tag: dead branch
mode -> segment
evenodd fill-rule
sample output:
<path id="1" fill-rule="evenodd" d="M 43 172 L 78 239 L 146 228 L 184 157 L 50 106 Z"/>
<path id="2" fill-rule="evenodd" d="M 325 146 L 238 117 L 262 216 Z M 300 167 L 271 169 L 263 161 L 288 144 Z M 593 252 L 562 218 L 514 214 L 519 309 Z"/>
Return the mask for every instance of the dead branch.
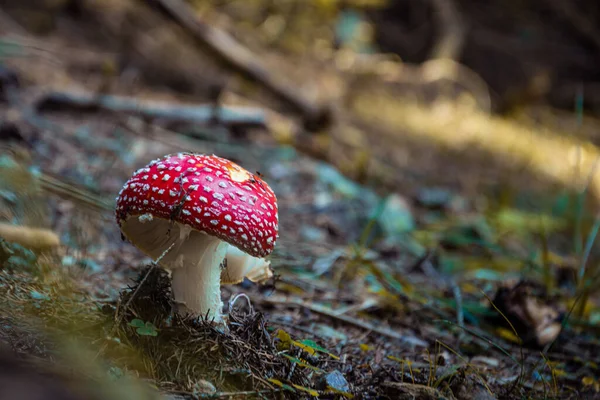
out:
<path id="1" fill-rule="evenodd" d="M 229 126 L 242 126 L 265 127 L 266 119 L 263 109 L 251 107 L 212 105 L 198 105 L 190 106 L 152 101 L 140 101 L 130 97 L 107 95 L 96 95 L 89 93 L 52 92 L 42 97 L 36 105 L 38 111 L 68 107 L 80 109 L 93 110 L 97 109 L 134 114 L 145 118 L 189 122 L 203 125 L 214 122 Z"/>
<path id="2" fill-rule="evenodd" d="M 146 0 L 146 3 L 180 25 L 203 49 L 207 50 L 225 66 L 250 81 L 255 82 L 267 90 L 270 94 L 290 108 L 294 112 L 300 114 L 307 130 L 314 131 L 320 130 L 330 125 L 332 121 L 332 111 L 327 107 L 314 104 L 309 100 L 305 98 L 292 88 L 275 78 L 274 73 L 267 68 L 250 50 L 246 48 L 227 33 L 204 22 L 196 17 L 193 9 L 180 0 Z"/>

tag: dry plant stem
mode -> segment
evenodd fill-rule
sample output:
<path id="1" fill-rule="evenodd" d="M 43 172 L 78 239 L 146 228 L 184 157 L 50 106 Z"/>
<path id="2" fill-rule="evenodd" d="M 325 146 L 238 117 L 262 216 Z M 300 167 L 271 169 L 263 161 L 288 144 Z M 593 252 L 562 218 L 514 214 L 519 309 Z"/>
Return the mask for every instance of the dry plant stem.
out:
<path id="1" fill-rule="evenodd" d="M 392 330 L 377 326 L 359 319 L 344 315 L 338 315 L 335 311 L 319 305 L 301 301 L 291 299 L 273 298 L 266 298 L 261 300 L 262 301 L 271 304 L 288 305 L 293 305 L 305 308 L 311 311 L 346 323 L 378 334 L 384 336 L 404 342 L 408 341 L 406 337 Z M 419 344 L 426 348 L 427 344 L 424 342 Z M 410 341 L 411 344 L 415 344 L 417 341 Z"/>
<path id="2" fill-rule="evenodd" d="M 256 82 L 266 89 L 278 100 L 287 105 L 295 112 L 300 114 L 308 127 L 312 127 L 318 130 L 328 126 L 331 120 L 331 110 L 313 104 L 302 96 L 289 86 L 274 78 L 273 72 L 268 70 L 252 52 L 239 43 L 231 36 L 225 32 L 215 27 L 205 23 L 196 17 L 193 9 L 181 0 L 145 0 L 149 5 L 157 9 L 184 28 L 203 48 L 208 50 L 223 64 L 249 81 Z"/>
<path id="3" fill-rule="evenodd" d="M 81 186 L 73 183 L 63 181 L 62 178 L 59 178 L 51 176 L 46 173 L 43 173 L 40 178 L 41 186 L 44 191 L 54 194 L 62 198 L 68 199 L 89 207 L 97 211 L 112 211 L 114 207 L 109 200 L 103 198 Z"/>
<path id="4" fill-rule="evenodd" d="M 431 58 L 435 59 L 444 58 L 455 60 L 459 59 L 461 54 L 465 36 L 464 22 L 456 5 L 452 0 L 430 0 L 436 12 L 441 32 L 440 36 L 434 46 L 432 53 Z"/>

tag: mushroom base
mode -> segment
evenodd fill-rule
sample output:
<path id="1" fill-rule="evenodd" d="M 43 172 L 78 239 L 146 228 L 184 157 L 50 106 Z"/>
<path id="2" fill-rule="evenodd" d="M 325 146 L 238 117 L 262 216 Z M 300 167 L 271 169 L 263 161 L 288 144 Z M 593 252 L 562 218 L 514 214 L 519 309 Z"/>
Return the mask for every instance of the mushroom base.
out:
<path id="1" fill-rule="evenodd" d="M 146 254 L 158 262 L 161 267 L 171 271 L 173 296 L 180 314 L 190 314 L 212 320 L 217 323 L 223 323 L 222 312 L 223 305 L 220 290 L 221 266 L 226 256 L 228 246 L 226 242 L 185 225 L 164 219 L 144 215 L 133 216 L 124 221 L 121 227 L 123 234 L 135 245 Z"/>

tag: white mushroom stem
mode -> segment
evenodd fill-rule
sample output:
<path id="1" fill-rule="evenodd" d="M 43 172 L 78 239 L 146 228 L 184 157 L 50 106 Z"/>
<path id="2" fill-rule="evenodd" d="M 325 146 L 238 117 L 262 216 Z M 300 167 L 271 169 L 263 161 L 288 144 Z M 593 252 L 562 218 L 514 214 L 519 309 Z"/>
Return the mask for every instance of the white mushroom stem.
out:
<path id="1" fill-rule="evenodd" d="M 223 306 L 220 289 L 221 271 L 220 267 L 226 255 L 228 244 L 214 237 L 204 234 L 194 232 L 194 240 L 186 239 L 179 248 L 179 254 L 174 263 L 168 266 L 172 272 L 172 289 L 174 298 L 180 314 L 191 314 L 202 317 L 207 317 L 208 320 L 219 324 L 223 322 L 222 315 Z M 192 247 L 198 252 L 191 258 L 186 260 L 186 255 Z M 202 249 L 200 254 L 197 249 Z"/>
<path id="2" fill-rule="evenodd" d="M 262 258 L 253 257 L 234 246 L 230 245 L 227 250 L 226 261 L 227 259 L 226 267 L 223 271 L 221 277 L 222 283 L 228 283 L 232 284 L 241 282 L 245 277 L 254 282 L 257 282 L 265 280 L 273 276 L 273 273 L 270 267 L 270 262 Z"/>

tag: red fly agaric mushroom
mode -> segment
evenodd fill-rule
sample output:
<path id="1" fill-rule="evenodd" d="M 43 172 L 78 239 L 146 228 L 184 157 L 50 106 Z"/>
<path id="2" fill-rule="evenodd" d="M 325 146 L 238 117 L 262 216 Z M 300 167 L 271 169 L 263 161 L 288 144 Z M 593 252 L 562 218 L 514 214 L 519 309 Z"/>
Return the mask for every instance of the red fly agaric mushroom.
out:
<path id="1" fill-rule="evenodd" d="M 124 237 L 164 268 L 171 271 L 173 296 L 179 312 L 209 319 L 219 324 L 223 324 L 220 285 L 222 275 L 224 283 L 237 283 L 247 276 L 254 281 L 272 276 L 269 263 L 262 258 L 271 253 L 278 237 L 278 208 L 275 194 L 266 182 L 231 161 L 217 156 L 189 153 L 178 153 L 154 160 L 134 173 L 117 196 L 116 219 Z M 231 261 L 232 270 L 224 268 L 226 257 Z"/>

